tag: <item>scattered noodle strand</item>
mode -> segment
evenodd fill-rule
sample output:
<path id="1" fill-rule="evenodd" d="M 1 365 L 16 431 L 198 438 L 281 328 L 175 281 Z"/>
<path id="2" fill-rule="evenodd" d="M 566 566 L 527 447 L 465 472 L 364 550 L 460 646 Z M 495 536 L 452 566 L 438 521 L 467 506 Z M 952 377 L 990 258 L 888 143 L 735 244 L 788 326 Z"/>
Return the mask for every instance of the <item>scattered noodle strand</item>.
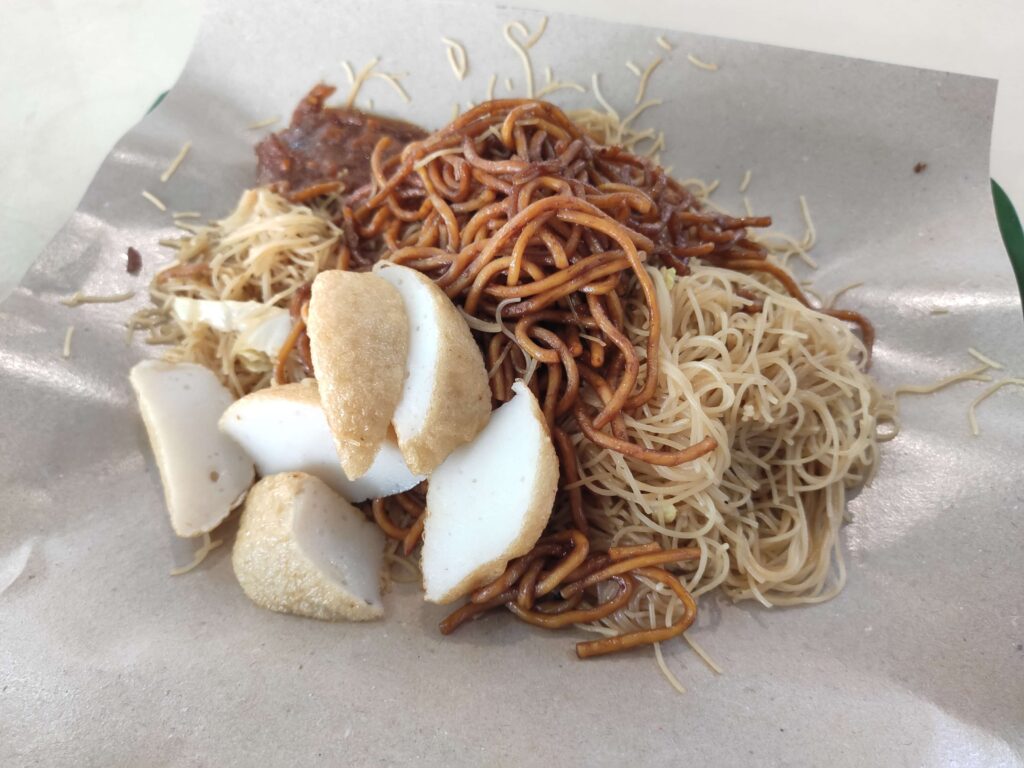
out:
<path id="1" fill-rule="evenodd" d="M 653 646 L 657 664 L 662 674 L 673 688 L 680 694 L 686 694 L 686 689 L 678 678 L 669 668 L 664 658 L 661 642 L 654 642 Z M 655 626 L 657 622 L 655 610 L 655 605 L 653 601 L 648 601 L 648 615 L 650 626 Z M 685 639 L 686 635 L 684 632 L 683 636 Z"/>
<path id="2" fill-rule="evenodd" d="M 69 307 L 77 307 L 84 304 L 115 303 L 119 303 L 129 300 L 134 297 L 135 291 L 130 291 L 118 294 L 106 295 L 89 295 L 78 291 L 71 296 L 60 300 L 60 303 Z"/>
<path id="3" fill-rule="evenodd" d="M 720 675 L 724 674 L 722 667 L 716 663 L 704 649 L 691 637 L 690 633 L 684 633 L 683 637 L 690 647 L 715 674 Z"/>
<path id="4" fill-rule="evenodd" d="M 530 98 L 534 98 L 534 77 L 532 63 L 528 50 L 528 44 L 517 41 L 511 32 L 518 29 L 523 35 L 528 37 L 528 33 L 525 26 L 520 22 L 516 21 L 505 25 L 503 33 L 505 38 L 508 43 L 516 52 L 520 58 L 524 71 L 526 82 L 526 95 Z M 509 91 L 513 90 L 510 85 Z M 510 79 L 505 82 L 510 83 Z"/>
<path id="5" fill-rule="evenodd" d="M 687 53 L 687 60 L 696 67 L 708 71 L 716 71 L 720 68 L 718 64 L 707 62 L 702 60 L 692 53 Z"/>
<path id="6" fill-rule="evenodd" d="M 522 46 L 527 50 L 530 50 L 540 39 L 546 30 L 549 19 L 546 15 L 541 17 L 537 29 L 534 34 L 527 39 Z"/>
<path id="7" fill-rule="evenodd" d="M 562 90 L 573 90 L 581 93 L 585 93 L 586 89 L 578 83 L 571 81 L 563 81 L 555 79 L 550 65 L 545 68 L 545 85 L 536 93 L 536 98 L 540 99 Z"/>
<path id="8" fill-rule="evenodd" d="M 640 76 L 640 80 L 634 100 L 634 104 L 640 104 L 647 90 L 649 80 L 654 71 L 663 61 L 663 57 L 659 57 L 654 60 L 645 68 Z"/>
<path id="9" fill-rule="evenodd" d="M 1004 370 L 1004 365 L 986 356 L 973 347 L 969 347 L 967 351 L 972 356 L 980 362 L 986 365 L 990 368 L 998 370 Z"/>
<path id="10" fill-rule="evenodd" d="M 358 73 L 354 74 L 351 66 L 347 61 L 343 61 L 342 63 L 350 83 L 350 90 L 345 102 L 345 108 L 351 108 L 355 103 L 356 99 L 365 83 L 369 78 L 379 61 L 379 57 L 374 57 L 371 61 L 362 68 Z"/>
<path id="11" fill-rule="evenodd" d="M 823 302 L 823 307 L 827 309 L 834 307 L 839 298 L 846 294 L 848 291 L 864 286 L 864 281 L 857 281 L 844 286 L 833 293 L 827 300 Z"/>
<path id="12" fill-rule="evenodd" d="M 463 45 L 447 37 L 440 38 L 446 47 L 446 55 L 453 72 L 457 80 L 464 81 L 468 71 L 468 62 L 466 50 Z"/>
<path id="13" fill-rule="evenodd" d="M 67 328 L 62 349 L 62 357 L 67 360 L 71 355 L 71 348 L 72 338 L 76 327 L 72 325 Z"/>
<path id="14" fill-rule="evenodd" d="M 275 124 L 281 120 L 280 116 L 274 116 L 253 123 L 247 126 L 247 130 L 256 130 L 268 127 Z"/>
<path id="15" fill-rule="evenodd" d="M 976 381 L 989 382 L 993 380 L 984 373 L 992 367 L 986 363 L 980 367 L 948 376 L 932 384 L 924 385 L 904 385 L 893 389 L 893 395 L 902 395 L 906 394 L 921 395 L 932 394 L 955 384 L 967 381 Z"/>
<path id="16" fill-rule="evenodd" d="M 211 551 L 222 545 L 223 540 L 212 540 L 211 535 L 209 532 L 203 534 L 203 541 L 201 545 L 195 552 L 192 561 L 187 565 L 175 568 L 170 571 L 170 576 L 178 576 L 183 575 L 195 569 L 204 561 Z"/>
<path id="17" fill-rule="evenodd" d="M 411 102 L 411 97 L 401 84 L 399 79 L 402 75 L 395 73 L 378 72 L 374 71 L 369 75 L 381 79 L 390 84 L 402 100 L 407 103 Z"/>
<path id="18" fill-rule="evenodd" d="M 165 203 L 153 194 L 147 190 L 143 190 L 140 195 L 147 200 L 153 205 L 161 211 L 166 211 L 167 207 Z"/>
<path id="19" fill-rule="evenodd" d="M 805 195 L 800 195 L 799 198 L 802 214 L 805 224 L 805 233 L 801 245 L 805 252 L 812 249 L 817 242 L 816 228 L 812 219 L 807 201 Z M 811 263 L 811 267 L 816 267 L 816 264 Z"/>
<path id="20" fill-rule="evenodd" d="M 192 141 L 186 141 L 176 156 L 172 161 L 165 171 L 161 174 L 160 179 L 161 183 L 166 183 L 176 171 L 184 160 L 192 146 Z"/>
<path id="21" fill-rule="evenodd" d="M 980 436 L 980 428 L 977 421 L 976 409 L 983 402 L 1002 388 L 1008 386 L 1017 386 L 1024 387 L 1024 378 L 1007 378 L 995 382 L 975 398 L 970 404 L 968 410 L 968 418 L 972 434 L 975 436 Z"/>
<path id="22" fill-rule="evenodd" d="M 619 122 L 619 117 L 618 113 L 605 98 L 600 90 L 599 81 L 597 73 L 592 73 L 592 86 L 595 97 L 599 104 L 605 109 L 609 116 L 611 116 L 614 121 Z"/>

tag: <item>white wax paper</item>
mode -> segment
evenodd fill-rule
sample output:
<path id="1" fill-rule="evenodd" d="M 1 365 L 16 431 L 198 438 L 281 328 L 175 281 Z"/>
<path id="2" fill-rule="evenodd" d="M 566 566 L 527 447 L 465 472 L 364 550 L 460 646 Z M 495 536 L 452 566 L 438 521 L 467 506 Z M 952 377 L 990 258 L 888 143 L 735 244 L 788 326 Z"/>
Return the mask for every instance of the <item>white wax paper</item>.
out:
<path id="1" fill-rule="evenodd" d="M 680 696 L 658 675 L 649 650 L 582 663 L 572 653 L 579 631 L 542 632 L 496 614 L 443 639 L 436 629 L 445 609 L 423 604 L 414 588 L 398 588 L 388 596 L 385 622 L 331 625 L 263 611 L 246 600 L 231 572 L 228 545 L 214 552 L 197 571 L 176 579 L 167 573 L 189 553 L 171 542 L 157 474 L 129 387 L 126 370 L 152 349 L 125 344 L 124 321 L 146 298 L 147 279 L 171 257 L 155 243 L 174 233 L 170 217 L 139 196 L 147 188 L 174 209 L 223 216 L 254 177 L 254 121 L 287 115 L 307 89 L 322 78 L 347 89 L 341 61 L 399 73 L 413 100 L 405 104 L 384 80 L 371 80 L 359 104 L 434 128 L 450 118 L 454 102 L 482 101 L 491 72 L 498 74 L 496 94 L 525 93 L 521 63 L 502 37 L 501 25 L 518 18 L 536 30 L 540 15 L 481 3 L 212 1 L 197 48 L 178 86 L 111 152 L 75 215 L 0 311 L 0 765 L 728 765 L 1021 765 L 1024 742 L 1024 564 L 1022 547 L 1024 398 L 1006 389 L 981 406 L 979 438 L 968 431 L 966 405 L 985 386 L 974 382 L 902 402 L 902 434 L 884 448 L 878 479 L 852 501 L 843 540 L 850 572 L 846 592 L 824 606 L 772 610 L 705 598 L 694 636 L 726 670 L 717 677 L 680 641 L 665 646 L 667 663 L 690 689 Z M 987 168 L 995 85 L 992 81 L 556 15 L 531 52 L 540 86 L 548 64 L 557 78 L 585 83 L 598 71 L 604 93 L 624 115 L 632 109 L 637 79 L 623 64 L 663 58 L 647 94 L 665 100 L 639 120 L 666 131 L 665 161 L 679 175 L 721 179 L 718 201 L 740 208 L 739 181 L 751 169 L 751 204 L 797 236 L 804 230 L 797 196 L 805 194 L 818 230 L 816 286 L 825 293 L 862 280 L 844 299 L 876 321 L 875 373 L 885 386 L 932 381 L 972 366 L 971 345 L 1023 373 L 1021 306 L 993 218 Z M 67 308 L 57 301 L 79 289 L 95 294 L 137 290 L 132 303 Z M 442 34 L 466 45 L 470 76 L 457 82 L 445 58 Z M 138 278 L 124 273 L 124 250 L 131 244 L 142 252 L 146 267 Z M 157 178 L 187 139 L 193 150 L 169 183 Z M 593 104 L 593 95 L 568 92 L 563 105 Z M 68 325 L 76 326 L 70 359 L 60 355 Z M 720 65 L 714 72 L 694 67 L 686 54 Z M 670 54 L 656 44 L 657 33 L 676 46 Z"/>

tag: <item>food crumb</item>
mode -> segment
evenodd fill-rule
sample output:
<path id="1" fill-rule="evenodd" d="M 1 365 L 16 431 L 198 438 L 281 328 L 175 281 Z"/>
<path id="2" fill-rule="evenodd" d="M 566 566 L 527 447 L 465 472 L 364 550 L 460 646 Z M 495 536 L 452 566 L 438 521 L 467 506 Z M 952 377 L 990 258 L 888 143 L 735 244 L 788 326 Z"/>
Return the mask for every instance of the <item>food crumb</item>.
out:
<path id="1" fill-rule="evenodd" d="M 132 275 L 136 275 L 140 272 L 142 265 L 141 255 L 137 249 L 133 247 L 128 247 L 126 254 L 126 272 Z"/>
<path id="2" fill-rule="evenodd" d="M 914 174 L 919 174 L 926 170 L 928 166 L 928 163 L 918 161 L 913 167 Z"/>
<path id="3" fill-rule="evenodd" d="M 62 357 L 66 359 L 70 358 L 71 352 L 71 344 L 73 335 L 75 330 L 75 326 L 69 326 L 66 332 L 62 352 Z"/>

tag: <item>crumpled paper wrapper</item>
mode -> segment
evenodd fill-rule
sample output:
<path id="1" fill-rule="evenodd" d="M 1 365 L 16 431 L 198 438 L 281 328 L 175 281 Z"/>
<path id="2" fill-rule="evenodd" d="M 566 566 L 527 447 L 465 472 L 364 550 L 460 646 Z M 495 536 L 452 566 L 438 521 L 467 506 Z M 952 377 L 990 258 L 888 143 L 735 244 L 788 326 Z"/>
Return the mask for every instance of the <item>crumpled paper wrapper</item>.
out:
<path id="1" fill-rule="evenodd" d="M 139 195 L 148 188 L 174 209 L 222 216 L 254 178 L 254 122 L 289 110 L 321 78 L 346 88 L 342 60 L 358 68 L 379 55 L 379 70 L 404 74 L 408 104 L 382 79 L 371 80 L 358 103 L 435 128 L 450 119 L 454 104 L 483 100 L 491 72 L 497 75 L 496 95 L 525 92 L 522 64 L 502 36 L 502 25 L 519 18 L 535 31 L 539 14 L 478 3 L 310 2 L 255 0 L 244 7 L 212 1 L 197 48 L 181 80 L 162 104 L 116 145 L 75 214 L 0 312 L 0 757 L 2 765 L 669 765 L 696 761 L 727 765 L 1021 765 L 1024 742 L 1024 560 L 1021 556 L 1024 402 L 1019 391 L 1002 390 L 979 409 L 980 437 L 970 435 L 966 409 L 985 384 L 963 383 L 932 396 L 902 398 L 902 434 L 884 447 L 878 479 L 853 499 L 844 539 L 850 582 L 839 598 L 817 607 L 772 610 L 705 598 L 694 636 L 726 670 L 717 677 L 680 641 L 665 645 L 666 662 L 690 689 L 680 696 L 660 677 L 649 650 L 581 663 L 572 654 L 579 631 L 541 632 L 496 614 L 443 639 L 435 628 L 445 609 L 424 604 L 412 586 L 389 594 L 385 622 L 333 625 L 262 611 L 245 599 L 230 570 L 229 541 L 192 574 L 172 579 L 167 572 L 188 559 L 192 545 L 171 541 L 156 470 L 126 377 L 131 363 L 158 351 L 125 341 L 124 320 L 146 301 L 147 279 L 171 257 L 156 242 L 175 233 L 171 220 Z M 930 382 L 972 366 L 971 345 L 1022 373 L 1021 306 L 995 224 L 986 173 L 995 82 L 562 15 L 553 17 L 531 53 L 539 88 L 545 69 L 588 86 L 595 71 L 603 92 L 623 115 L 631 111 L 638 80 L 623 64 L 665 58 L 651 78 L 648 96 L 665 99 L 638 120 L 666 131 L 663 159 L 679 175 L 721 180 L 718 202 L 741 210 L 740 180 L 749 168 L 751 205 L 797 236 L 804 230 L 797 196 L 806 195 L 817 229 L 815 285 L 824 294 L 863 280 L 842 302 L 866 312 L 879 329 L 873 370 L 884 385 Z M 97 294 L 137 291 L 129 303 L 67 308 L 57 300 L 79 290 Z M 442 34 L 461 42 L 469 53 L 469 77 L 458 82 L 446 61 Z M 193 150 L 170 182 L 157 178 L 187 139 Z M 146 267 L 138 278 L 125 274 L 124 251 L 131 244 L 142 252 Z M 593 105 L 593 95 L 564 91 L 556 99 L 569 106 Z M 70 359 L 60 355 L 67 326 L 76 326 Z M 701 70 L 686 59 L 689 53 L 720 68 Z M 669 53 L 654 41 L 661 32 L 676 47 Z"/>

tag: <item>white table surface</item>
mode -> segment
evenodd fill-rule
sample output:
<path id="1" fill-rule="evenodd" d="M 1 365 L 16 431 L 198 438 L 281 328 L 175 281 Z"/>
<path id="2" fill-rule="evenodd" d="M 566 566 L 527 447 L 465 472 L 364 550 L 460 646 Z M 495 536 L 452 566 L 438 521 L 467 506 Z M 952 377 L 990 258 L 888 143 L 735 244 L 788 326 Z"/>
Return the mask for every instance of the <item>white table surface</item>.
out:
<path id="1" fill-rule="evenodd" d="M 97 168 L 118 138 L 143 116 L 156 97 L 172 85 L 185 62 L 199 27 L 202 0 L 3 0 L 0 42 L 0 298 L 5 296 L 74 209 Z M 840 3 L 821 0 L 634 0 L 513 0 L 513 4 L 590 15 L 607 19 L 655 24 L 689 31 L 998 78 L 1000 83 L 992 148 L 992 173 L 1019 207 L 1024 205 L 1024 45 L 1024 0 L 860 0 Z"/>

